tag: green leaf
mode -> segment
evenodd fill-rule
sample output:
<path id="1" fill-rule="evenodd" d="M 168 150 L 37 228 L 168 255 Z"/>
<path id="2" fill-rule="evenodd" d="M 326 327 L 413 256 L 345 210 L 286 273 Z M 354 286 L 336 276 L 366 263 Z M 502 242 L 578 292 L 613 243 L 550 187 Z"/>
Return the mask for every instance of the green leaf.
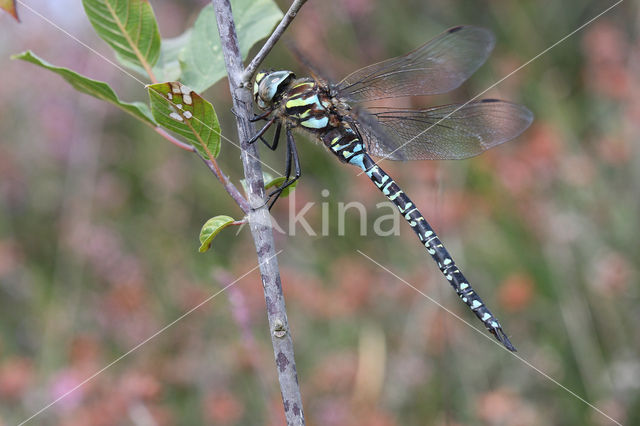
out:
<path id="1" fill-rule="evenodd" d="M 278 177 L 274 178 L 271 174 L 263 171 L 263 180 L 265 183 L 265 190 L 266 190 L 272 187 L 276 187 L 282 184 L 287 179 L 284 177 Z M 297 185 L 298 181 L 296 181 L 290 185 L 282 191 L 280 197 L 286 197 L 294 190 Z M 241 179 L 240 182 L 246 194 L 248 193 L 248 189 L 247 184 L 245 179 Z"/>
<path id="2" fill-rule="evenodd" d="M 269 173 L 264 171 L 262 172 L 263 176 L 263 182 L 268 182 L 274 179 L 272 175 Z M 246 179 L 240 179 L 240 182 L 244 190 L 245 194 L 245 195 L 249 193 L 248 188 L 246 181 Z"/>
<path id="3" fill-rule="evenodd" d="M 148 0 L 83 0 L 83 6 L 88 17 L 97 34 L 115 50 L 119 58 L 143 68 L 148 75 L 159 57 L 161 40 L 153 10 Z"/>
<path id="4" fill-rule="evenodd" d="M 226 75 L 226 71 L 215 16 L 212 5 L 207 5 L 201 12 L 194 25 L 194 29 L 189 42 L 183 51 L 180 57 L 183 73 L 182 81 L 199 92 L 204 91 Z M 241 53 L 244 59 L 253 45 L 258 41 L 268 36 L 275 25 L 279 22 L 283 15 L 277 5 L 271 0 L 232 0 L 231 3 L 236 25 L 236 30 L 238 34 Z"/>
<path id="5" fill-rule="evenodd" d="M 15 0 L 0 0 L 0 9 L 4 10 L 12 16 L 13 16 L 16 21 L 20 22 L 20 20 L 17 13 L 16 2 Z"/>
<path id="6" fill-rule="evenodd" d="M 121 101 L 113 90 L 107 83 L 85 77 L 66 68 L 57 67 L 49 63 L 38 57 L 30 51 L 11 56 L 12 59 L 20 59 L 35 64 L 51 71 L 61 76 L 77 90 L 81 92 L 110 103 L 150 125 L 157 126 L 146 104 L 139 102 L 128 103 Z"/>
<path id="7" fill-rule="evenodd" d="M 151 110 L 154 118 L 160 125 L 169 130 L 176 133 L 194 145 L 203 157 L 212 160 L 220 153 L 220 127 L 216 113 L 211 104 L 189 88 L 178 82 L 165 82 L 146 86 L 150 95 Z"/>
<path id="8" fill-rule="evenodd" d="M 271 180 L 266 183 L 265 184 L 265 189 L 268 189 L 272 187 L 277 187 L 279 186 L 286 181 L 286 177 L 278 177 L 276 178 Z M 295 181 L 295 182 L 286 187 L 282 192 L 281 191 L 280 197 L 286 197 L 294 190 L 297 185 L 299 181 Z"/>
<path id="9" fill-rule="evenodd" d="M 204 224 L 200 232 L 199 238 L 201 243 L 199 250 L 201 253 L 205 252 L 210 248 L 212 241 L 222 229 L 232 224 L 235 220 L 231 217 L 222 215 L 223 216 L 217 216 L 210 219 Z"/>
<path id="10" fill-rule="evenodd" d="M 160 53 L 157 63 L 153 68 L 153 73 L 158 81 L 177 81 L 181 79 L 182 70 L 179 60 L 179 55 L 189 41 L 192 30 L 189 29 L 181 35 L 173 38 L 162 39 Z M 144 68 L 128 60 L 117 53 L 115 53 L 120 63 L 129 69 L 143 76 L 148 76 Z"/>

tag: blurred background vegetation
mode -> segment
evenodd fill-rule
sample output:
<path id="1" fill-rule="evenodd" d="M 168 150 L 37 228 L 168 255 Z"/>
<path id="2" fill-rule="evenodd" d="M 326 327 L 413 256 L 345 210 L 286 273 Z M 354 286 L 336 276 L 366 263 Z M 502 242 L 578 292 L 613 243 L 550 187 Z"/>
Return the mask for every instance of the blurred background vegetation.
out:
<path id="1" fill-rule="evenodd" d="M 49 61 L 110 83 L 125 100 L 146 100 L 145 88 L 23 7 L 21 26 L 1 15 L 0 61 L 3 75 L 0 95 L 0 424 L 17 424 L 257 265 L 249 231 L 224 230 L 207 254 L 198 254 L 198 231 L 206 219 L 217 214 L 242 215 L 202 163 L 111 106 L 75 92 L 59 77 L 26 63 L 8 60 L 10 55 L 30 48 Z M 640 7 L 627 0 L 493 89 L 486 95 L 522 103 L 533 111 L 537 120 L 522 137 L 472 160 L 452 162 L 384 163 L 386 168 L 425 213 L 480 294 L 502 322 L 522 358 L 625 425 L 640 424 L 639 302 L 640 218 Z M 375 205 L 385 200 L 368 180 L 312 143 L 300 142 L 303 178 L 292 198 L 279 202 L 272 212 L 285 230 L 293 208 L 315 203 L 305 217 L 317 235 L 310 235 L 301 227 L 276 237 L 308 425 L 608 425 L 614 423 L 500 347 L 359 254 L 359 249 L 476 327 L 480 324 L 463 306 L 403 223 L 400 236 L 378 237 L 371 231 L 374 218 L 390 212 Z M 259 275 L 254 272 L 35 418 L 31 424 L 90 425 L 240 425 L 281 424 L 283 418 Z M 469 99 L 613 4 L 607 1 L 309 0 L 286 35 L 334 79 L 367 64 L 409 51 L 452 25 L 471 24 L 491 28 L 497 36 L 497 47 L 486 65 L 452 96 L 417 100 L 415 106 Z M 78 0 L 31 0 L 27 4 L 108 58 L 112 53 L 91 29 Z M 206 1 L 152 1 L 163 37 L 177 36 L 191 24 Z M 223 80 L 204 94 L 217 109 L 225 136 L 236 139 L 227 81 Z M 345 236 L 338 236 L 337 204 L 357 200 L 367 205 L 368 234 L 361 237 L 358 211 L 348 211 Z M 237 148 L 223 142 L 220 163 L 236 182 L 243 176 Z M 305 72 L 282 44 L 271 53 L 266 66 Z M 283 166 L 283 152 L 262 152 L 264 161 L 279 171 Z M 327 236 L 322 231 L 322 202 L 330 212 Z M 290 2 L 276 1 L 284 11 Z"/>

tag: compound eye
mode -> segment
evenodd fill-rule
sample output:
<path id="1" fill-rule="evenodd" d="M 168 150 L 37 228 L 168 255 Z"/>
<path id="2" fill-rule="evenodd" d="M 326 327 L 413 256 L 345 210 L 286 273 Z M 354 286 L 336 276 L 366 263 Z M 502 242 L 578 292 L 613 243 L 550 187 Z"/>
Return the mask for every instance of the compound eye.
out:
<path id="1" fill-rule="evenodd" d="M 260 82 L 259 89 L 259 95 L 262 100 L 267 103 L 271 103 L 277 92 L 279 80 L 276 76 L 271 75 L 266 77 Z"/>
<path id="2" fill-rule="evenodd" d="M 259 87 L 259 95 L 260 99 L 266 102 L 268 102 L 272 100 L 274 92 L 276 91 L 272 89 L 272 86 L 269 81 L 262 81 Z"/>

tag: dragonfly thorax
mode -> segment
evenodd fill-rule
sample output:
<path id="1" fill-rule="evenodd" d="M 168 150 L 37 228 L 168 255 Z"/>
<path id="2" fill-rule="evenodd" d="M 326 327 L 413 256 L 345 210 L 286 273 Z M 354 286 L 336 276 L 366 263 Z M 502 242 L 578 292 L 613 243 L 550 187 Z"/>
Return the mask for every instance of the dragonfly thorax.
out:
<path id="1" fill-rule="evenodd" d="M 255 80 L 253 90 L 254 99 L 257 105 L 262 109 L 267 109 L 273 105 L 282 95 L 288 87 L 290 82 L 295 79 L 294 72 L 283 70 L 281 71 L 263 71 L 258 73 Z"/>

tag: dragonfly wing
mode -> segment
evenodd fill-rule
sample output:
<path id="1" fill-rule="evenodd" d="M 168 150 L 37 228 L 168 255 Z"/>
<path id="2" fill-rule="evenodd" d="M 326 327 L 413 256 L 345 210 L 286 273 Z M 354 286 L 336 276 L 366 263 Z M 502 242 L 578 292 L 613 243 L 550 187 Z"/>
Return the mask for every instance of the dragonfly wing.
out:
<path id="1" fill-rule="evenodd" d="M 458 26 L 450 29 L 413 51 L 403 56 L 386 60 L 363 68 L 352 73 L 336 86 L 339 95 L 353 102 L 397 97 L 438 94 L 448 92 L 458 87 L 466 80 L 485 62 L 494 46 L 495 38 L 489 30 L 472 26 Z"/>
<path id="2" fill-rule="evenodd" d="M 370 154 L 392 160 L 460 159 L 472 157 L 518 136 L 528 128 L 533 119 L 533 114 L 525 106 L 493 99 L 485 99 L 480 101 L 442 106 L 421 110 L 402 110 L 398 109 L 360 113 L 358 119 L 361 123 L 358 127 Z"/>

